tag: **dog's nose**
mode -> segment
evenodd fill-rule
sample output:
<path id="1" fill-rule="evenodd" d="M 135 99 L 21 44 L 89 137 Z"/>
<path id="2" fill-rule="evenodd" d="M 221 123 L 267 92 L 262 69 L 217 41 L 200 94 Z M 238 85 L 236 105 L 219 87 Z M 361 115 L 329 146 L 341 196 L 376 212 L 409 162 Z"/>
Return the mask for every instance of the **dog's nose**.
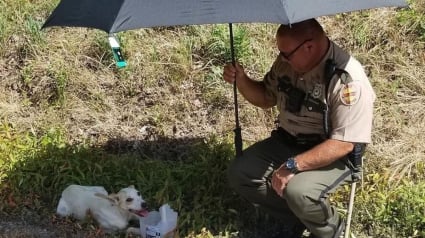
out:
<path id="1" fill-rule="evenodd" d="M 142 202 L 141 205 L 142 208 L 146 209 L 148 206 L 148 204 L 146 202 Z"/>

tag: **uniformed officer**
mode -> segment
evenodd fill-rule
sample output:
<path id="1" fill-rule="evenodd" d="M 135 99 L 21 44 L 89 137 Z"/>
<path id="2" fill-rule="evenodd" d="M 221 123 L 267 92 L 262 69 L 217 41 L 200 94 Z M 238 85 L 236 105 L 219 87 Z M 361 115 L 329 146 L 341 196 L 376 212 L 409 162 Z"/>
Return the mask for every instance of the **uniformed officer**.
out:
<path id="1" fill-rule="evenodd" d="M 224 80 L 230 83 L 236 82 L 238 90 L 251 104 L 264 108 L 277 106 L 279 110 L 278 127 L 269 138 L 256 143 L 244 150 L 243 155 L 232 162 L 228 172 L 230 184 L 240 195 L 284 221 L 287 232 L 284 237 L 300 237 L 305 225 L 314 237 L 326 238 L 337 237 L 342 233 L 344 225 L 335 208 L 330 206 L 328 197 L 340 186 L 353 180 L 353 170 L 348 158 L 357 144 L 364 145 L 371 142 L 373 106 L 375 94 L 361 64 L 333 42 L 329 40 L 319 23 L 314 18 L 296 24 L 279 26 L 276 36 L 277 48 L 281 52 L 262 81 L 253 80 L 245 73 L 242 66 L 229 64 L 224 67 L 223 76 Z"/>

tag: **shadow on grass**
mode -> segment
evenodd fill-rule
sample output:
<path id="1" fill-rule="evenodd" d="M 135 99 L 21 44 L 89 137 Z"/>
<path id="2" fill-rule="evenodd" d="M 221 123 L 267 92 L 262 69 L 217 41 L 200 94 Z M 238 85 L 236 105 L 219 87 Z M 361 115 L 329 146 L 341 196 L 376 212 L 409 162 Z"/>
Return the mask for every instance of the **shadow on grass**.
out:
<path id="1" fill-rule="evenodd" d="M 221 142 L 215 139 L 195 138 L 177 139 L 159 138 L 155 141 L 131 141 L 117 138 L 109 141 L 102 147 L 90 147 L 82 145 L 73 145 L 65 144 L 57 140 L 39 140 L 28 147 L 21 153 L 14 163 L 9 163 L 10 169 L 2 171 L 6 175 L 4 181 L 0 184 L 1 198 L 6 204 L 30 207 L 40 213 L 54 214 L 61 193 L 66 186 L 72 184 L 104 186 L 108 192 L 116 192 L 120 189 L 129 185 L 134 185 L 151 205 L 151 209 L 156 209 L 163 204 L 168 203 L 179 213 L 179 228 L 183 236 L 193 232 L 198 233 L 204 227 L 214 233 L 226 231 L 236 231 L 243 230 L 247 227 L 251 227 L 258 222 L 258 215 L 252 206 L 245 202 L 230 189 L 227 184 L 226 170 L 230 160 L 234 157 L 233 145 Z M 5 206 L 1 209 L 7 212 L 9 206 Z"/>

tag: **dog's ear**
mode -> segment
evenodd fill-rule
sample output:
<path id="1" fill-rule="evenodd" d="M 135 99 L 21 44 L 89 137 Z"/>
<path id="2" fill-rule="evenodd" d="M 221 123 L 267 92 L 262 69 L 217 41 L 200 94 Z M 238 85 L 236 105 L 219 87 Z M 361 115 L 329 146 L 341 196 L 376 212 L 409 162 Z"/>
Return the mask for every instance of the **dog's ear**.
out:
<path id="1" fill-rule="evenodd" d="M 93 194 L 98 197 L 103 198 L 110 201 L 111 202 L 115 204 L 117 204 L 119 200 L 118 196 L 115 194 L 106 195 L 104 194 L 98 193 Z M 116 200 L 115 197 L 110 195 L 114 195 L 118 198 Z"/>
<path id="2" fill-rule="evenodd" d="M 108 195 L 108 198 L 116 204 L 119 204 L 120 200 L 119 195 L 114 193 L 112 193 Z"/>
<path id="3" fill-rule="evenodd" d="M 135 186 L 134 185 L 130 185 L 129 188 L 135 189 Z"/>

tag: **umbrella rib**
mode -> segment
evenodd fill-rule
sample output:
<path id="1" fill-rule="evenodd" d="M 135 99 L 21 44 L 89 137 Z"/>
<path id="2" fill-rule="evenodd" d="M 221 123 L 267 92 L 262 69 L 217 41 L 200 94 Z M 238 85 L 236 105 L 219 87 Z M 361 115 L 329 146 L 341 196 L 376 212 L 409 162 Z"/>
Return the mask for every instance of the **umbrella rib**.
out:
<path id="1" fill-rule="evenodd" d="M 115 22 L 113 25 L 111 29 L 111 33 L 112 31 L 112 29 L 116 29 L 120 29 L 123 24 L 124 26 L 126 22 L 127 24 L 128 20 L 129 22 L 131 18 L 130 16 L 128 17 L 127 17 L 121 21 L 119 25 L 115 25 Z M 117 32 L 118 31 L 114 30 L 113 32 Z M 118 17 L 118 14 L 117 15 Z"/>
<path id="2" fill-rule="evenodd" d="M 292 23 L 290 16 L 288 14 L 288 0 L 281 0 L 280 2 L 282 6 L 282 8 L 285 14 L 288 18 L 288 22 L 290 26 Z"/>
<path id="3" fill-rule="evenodd" d="M 116 21 L 122 10 L 124 5 L 125 5 L 126 0 L 122 0 L 122 3 L 119 10 L 117 11 L 115 16 L 114 17 L 114 22 L 111 27 L 109 31 L 109 33 L 115 33 L 119 31 L 120 30 L 116 30 L 124 23 L 129 21 L 131 17 L 131 16 L 126 17 L 117 27 L 117 21 Z"/>

